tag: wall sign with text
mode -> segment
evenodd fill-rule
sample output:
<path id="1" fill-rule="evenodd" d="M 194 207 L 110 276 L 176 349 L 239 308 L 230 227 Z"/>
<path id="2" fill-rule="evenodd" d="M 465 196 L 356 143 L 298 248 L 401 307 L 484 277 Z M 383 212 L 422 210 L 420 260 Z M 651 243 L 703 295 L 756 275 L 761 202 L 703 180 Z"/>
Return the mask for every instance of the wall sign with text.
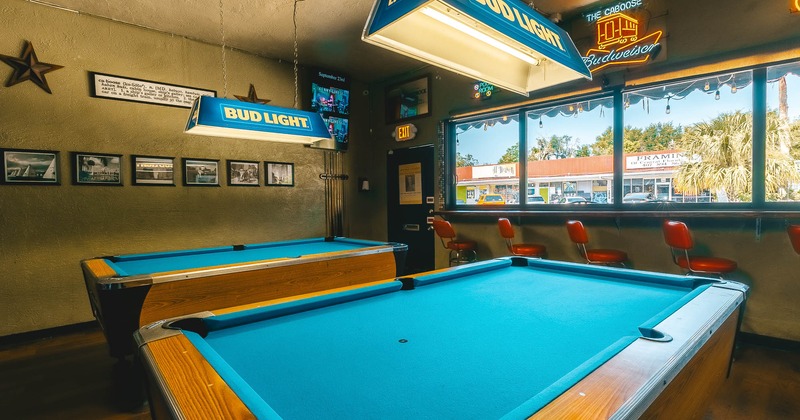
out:
<path id="1" fill-rule="evenodd" d="M 136 79 L 93 72 L 89 72 L 91 96 L 103 98 L 178 107 L 191 108 L 194 101 L 198 96 L 209 96 L 216 97 L 216 91 Z"/>
<path id="2" fill-rule="evenodd" d="M 584 62 L 592 73 L 613 66 L 628 66 L 645 64 L 655 58 L 662 48 L 662 40 L 663 30 L 645 31 L 646 23 L 634 16 L 635 9 L 642 6 L 642 0 L 630 0 L 621 2 L 583 15 L 589 23 L 595 25 L 596 35 L 595 47 L 588 50 L 583 57 Z"/>

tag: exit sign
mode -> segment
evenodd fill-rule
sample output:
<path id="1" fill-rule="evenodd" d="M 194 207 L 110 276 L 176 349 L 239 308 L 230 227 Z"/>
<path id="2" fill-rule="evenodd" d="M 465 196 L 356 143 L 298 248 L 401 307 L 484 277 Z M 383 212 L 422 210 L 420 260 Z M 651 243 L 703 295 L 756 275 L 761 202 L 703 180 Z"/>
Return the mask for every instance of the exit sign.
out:
<path id="1" fill-rule="evenodd" d="M 415 138 L 417 132 L 417 128 L 412 124 L 404 124 L 396 126 L 393 135 L 396 141 L 400 142 L 405 141 Z"/>

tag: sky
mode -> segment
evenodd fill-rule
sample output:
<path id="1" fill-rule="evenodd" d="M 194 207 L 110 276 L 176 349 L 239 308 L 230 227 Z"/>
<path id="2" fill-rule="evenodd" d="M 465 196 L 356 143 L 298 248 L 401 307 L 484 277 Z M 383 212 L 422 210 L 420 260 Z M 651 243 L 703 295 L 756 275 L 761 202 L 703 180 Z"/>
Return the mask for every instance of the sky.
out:
<path id="1" fill-rule="evenodd" d="M 685 126 L 698 122 L 711 120 L 722 112 L 731 112 L 737 110 L 748 111 L 752 110 L 752 84 L 734 93 L 728 86 L 721 86 L 719 100 L 714 100 L 714 92 L 695 91 L 681 100 L 670 99 L 670 114 L 666 114 L 666 100 L 649 101 L 649 111 L 642 106 L 645 101 L 630 106 L 624 113 L 624 125 L 643 128 L 651 124 L 672 122 L 676 126 Z M 606 108 L 601 112 L 601 106 L 593 110 L 580 113 L 575 117 L 543 117 L 541 130 L 537 120 L 529 120 L 528 125 L 529 138 L 543 137 L 549 138 L 553 135 L 570 135 L 575 140 L 580 140 L 577 145 L 594 143 L 596 137 L 613 124 L 612 110 Z M 471 154 L 482 164 L 495 164 L 509 147 L 517 142 L 518 124 L 514 122 L 506 124 L 496 124 L 485 131 L 481 128 L 473 129 L 458 135 L 458 151 L 463 156 Z M 789 115 L 792 121 L 800 119 L 800 76 L 791 73 L 787 78 Z M 767 89 L 767 99 L 768 109 L 775 110 L 778 105 L 778 83 L 769 83 Z"/>

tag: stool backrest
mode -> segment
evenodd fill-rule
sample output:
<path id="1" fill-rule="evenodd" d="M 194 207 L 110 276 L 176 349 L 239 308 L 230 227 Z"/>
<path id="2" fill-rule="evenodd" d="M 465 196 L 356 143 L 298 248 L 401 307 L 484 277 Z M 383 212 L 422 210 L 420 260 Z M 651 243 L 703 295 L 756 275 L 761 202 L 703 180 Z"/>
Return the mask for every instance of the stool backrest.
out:
<path id="1" fill-rule="evenodd" d="M 499 218 L 498 221 L 498 225 L 501 236 L 506 239 L 513 239 L 515 235 L 513 228 L 510 222 L 507 218 Z"/>
<path id="2" fill-rule="evenodd" d="M 800 255 L 800 225 L 790 225 L 787 229 L 788 234 L 793 247 L 796 253 Z"/>
<path id="3" fill-rule="evenodd" d="M 445 239 L 453 239 L 457 236 L 450 222 L 444 220 L 434 219 L 433 222 L 433 226 L 436 233 L 440 238 Z"/>
<path id="4" fill-rule="evenodd" d="M 693 248 L 693 241 L 689 230 L 685 223 L 678 221 L 665 220 L 662 225 L 665 242 L 672 248 L 683 250 L 688 250 Z"/>
<path id="5" fill-rule="evenodd" d="M 577 244 L 588 244 L 588 235 L 586 231 L 584 226 L 581 221 L 574 220 L 566 221 L 566 225 L 568 232 L 571 241 Z"/>

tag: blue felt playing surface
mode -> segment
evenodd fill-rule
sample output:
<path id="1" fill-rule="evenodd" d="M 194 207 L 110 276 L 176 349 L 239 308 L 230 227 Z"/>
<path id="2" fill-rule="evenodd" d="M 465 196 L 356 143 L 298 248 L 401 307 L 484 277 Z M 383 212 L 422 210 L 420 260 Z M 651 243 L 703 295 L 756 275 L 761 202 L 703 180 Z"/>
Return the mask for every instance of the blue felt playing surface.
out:
<path id="1" fill-rule="evenodd" d="M 180 251 L 143 254 L 135 254 L 112 257 L 107 260 L 110 266 L 121 276 L 126 276 L 192 269 L 231 264 L 236 264 L 280 258 L 292 258 L 306 255 L 330 252 L 346 251 L 375 246 L 386 245 L 386 243 L 340 238 L 327 242 L 322 238 L 307 239 L 246 245 L 243 250 L 234 251 L 232 246 Z"/>
<path id="2" fill-rule="evenodd" d="M 341 419 L 476 418 L 524 417 L 533 413 L 638 337 L 638 327 L 668 307 L 699 293 L 688 288 L 614 280 L 590 275 L 577 278 L 564 271 L 535 269 L 530 267 L 506 267 L 421 286 L 412 291 L 387 291 L 375 296 L 213 331 L 205 340 L 207 351 L 218 354 L 218 363 L 229 364 L 228 381 L 249 388 L 261 398 L 244 398 L 246 404 L 267 404 L 266 410 L 287 419 L 335 418 Z"/>

